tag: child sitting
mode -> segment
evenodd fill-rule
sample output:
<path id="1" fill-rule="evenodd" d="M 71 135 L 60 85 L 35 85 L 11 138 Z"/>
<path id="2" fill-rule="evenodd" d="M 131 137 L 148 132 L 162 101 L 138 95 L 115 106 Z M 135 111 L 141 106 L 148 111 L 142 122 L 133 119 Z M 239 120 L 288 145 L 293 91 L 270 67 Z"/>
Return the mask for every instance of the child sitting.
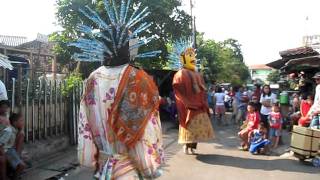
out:
<path id="1" fill-rule="evenodd" d="M 277 148 L 281 134 L 282 124 L 282 116 L 280 112 L 280 108 L 278 103 L 274 103 L 272 107 L 272 111 L 269 116 L 268 118 L 270 130 L 269 128 L 269 137 L 272 141 L 272 144 L 273 148 Z"/>
<path id="2" fill-rule="evenodd" d="M 1 143 L 2 154 L 5 157 L 4 166 L 1 166 L 1 174 L 3 179 L 6 179 L 6 163 L 8 162 L 10 166 L 14 171 L 13 178 L 14 179 L 25 169 L 25 165 L 23 161 L 21 160 L 20 156 L 22 151 L 22 147 L 24 139 L 23 129 L 24 125 L 23 119 L 21 114 L 19 114 L 13 113 L 10 117 L 10 124 L 12 124 L 7 126 L 1 131 L 0 135 Z M 1 126 L 4 127 L 3 123 Z"/>
<path id="3" fill-rule="evenodd" d="M 251 142 L 249 152 L 253 154 L 264 154 L 268 153 L 269 148 L 269 144 L 271 143 L 267 138 L 267 129 L 264 123 L 262 122 L 260 122 L 259 127 L 258 129 L 253 130 L 253 132 L 250 138 L 251 138 Z"/>
<path id="4" fill-rule="evenodd" d="M 21 158 L 21 154 L 23 149 L 24 137 L 24 133 L 23 131 L 24 127 L 24 123 L 22 114 L 16 113 L 12 113 L 9 119 L 10 121 L 11 126 L 12 130 L 12 134 L 10 140 L 6 149 L 6 157 L 8 162 L 11 167 L 15 171 L 14 176 L 18 176 L 25 168 L 26 166 L 24 162 L 23 162 Z"/>
<path id="5" fill-rule="evenodd" d="M 9 140 L 11 136 L 12 132 L 12 130 L 10 127 L 10 123 L 7 117 L 7 114 L 9 106 L 9 102 L 6 100 L 1 100 L 0 103 L 0 179 L 7 179 L 6 174 L 6 157 L 5 146 Z"/>
<path id="6" fill-rule="evenodd" d="M 246 127 L 242 127 L 244 128 L 238 133 L 238 135 L 241 139 L 242 140 L 241 147 L 244 150 L 248 150 L 249 145 L 250 141 L 249 142 L 250 138 L 249 138 L 254 129 L 257 129 L 260 122 L 260 118 L 259 114 L 256 110 L 256 108 L 253 102 L 250 102 L 247 107 L 247 112 L 246 121 L 243 123 L 246 124 Z"/>
<path id="7" fill-rule="evenodd" d="M 311 107 L 312 106 L 314 101 L 314 97 L 311 95 L 310 94 L 307 98 L 307 100 L 303 100 L 301 101 L 300 110 L 301 116 L 298 122 L 299 126 L 308 127 L 309 127 L 311 119 L 309 115 L 308 117 L 308 112 L 310 111 Z"/>

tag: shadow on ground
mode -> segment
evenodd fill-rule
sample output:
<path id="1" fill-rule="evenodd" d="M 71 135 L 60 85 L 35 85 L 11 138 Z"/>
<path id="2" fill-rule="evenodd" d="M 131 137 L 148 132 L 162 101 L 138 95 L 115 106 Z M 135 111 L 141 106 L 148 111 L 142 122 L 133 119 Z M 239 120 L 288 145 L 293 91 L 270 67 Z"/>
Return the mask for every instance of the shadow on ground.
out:
<path id="1" fill-rule="evenodd" d="M 213 154 L 202 154 L 204 155 L 199 155 L 195 158 L 201 162 L 213 165 L 217 165 L 233 167 L 245 169 L 259 169 L 267 171 L 272 171 L 276 170 L 289 172 L 293 172 L 310 173 L 315 174 L 319 173 L 319 169 L 312 166 L 310 162 L 303 162 L 303 163 L 296 160 L 286 159 L 265 160 L 257 159 L 244 158 L 238 157 L 229 156 Z M 309 166 L 309 168 L 301 168 L 301 165 Z M 287 165 L 290 164 L 290 166 Z"/>

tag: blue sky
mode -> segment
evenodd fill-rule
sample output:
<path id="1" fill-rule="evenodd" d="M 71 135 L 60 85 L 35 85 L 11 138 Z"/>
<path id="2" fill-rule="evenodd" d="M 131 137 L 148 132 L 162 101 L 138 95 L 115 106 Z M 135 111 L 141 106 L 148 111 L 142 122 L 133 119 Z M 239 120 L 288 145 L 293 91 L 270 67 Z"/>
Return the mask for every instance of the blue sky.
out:
<path id="1" fill-rule="evenodd" d="M 302 37 L 307 34 L 320 34 L 320 0 L 222 0 L 193 0 L 195 4 L 195 8 L 194 13 L 197 18 L 197 30 L 205 33 L 205 37 L 217 40 L 223 40 L 229 38 L 236 38 L 242 45 L 245 61 L 248 64 L 258 64 L 270 62 L 279 58 L 278 52 L 289 48 L 294 48 L 302 45 Z M 37 33 L 47 34 L 60 29 L 54 24 L 55 20 L 55 0 L 1 0 L 0 13 L 1 26 L 0 31 L 0 35 L 13 35 L 26 36 L 30 39 L 35 38 Z M 183 0 L 186 9 L 189 10 L 188 5 L 189 0 Z M 308 22 L 305 17 L 308 17 Z"/>

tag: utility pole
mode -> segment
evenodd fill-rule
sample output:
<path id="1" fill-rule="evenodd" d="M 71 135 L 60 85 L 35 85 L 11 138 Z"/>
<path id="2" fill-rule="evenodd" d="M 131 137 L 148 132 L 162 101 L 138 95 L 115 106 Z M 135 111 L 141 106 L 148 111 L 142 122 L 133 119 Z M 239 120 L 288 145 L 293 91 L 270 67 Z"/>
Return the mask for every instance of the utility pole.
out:
<path id="1" fill-rule="evenodd" d="M 197 43 L 196 38 L 197 40 L 196 35 L 196 31 L 197 33 L 196 28 L 196 18 L 194 15 L 194 18 L 193 23 L 194 21 L 193 28 L 193 35 L 194 37 L 193 38 L 194 48 L 197 49 L 197 46 L 196 41 Z"/>
<path id="2" fill-rule="evenodd" d="M 191 25 L 192 35 L 191 40 L 192 38 L 193 47 L 196 48 L 196 39 L 195 24 L 195 17 L 193 15 L 193 9 L 194 7 L 193 0 L 190 0 L 190 5 L 191 21 Z"/>

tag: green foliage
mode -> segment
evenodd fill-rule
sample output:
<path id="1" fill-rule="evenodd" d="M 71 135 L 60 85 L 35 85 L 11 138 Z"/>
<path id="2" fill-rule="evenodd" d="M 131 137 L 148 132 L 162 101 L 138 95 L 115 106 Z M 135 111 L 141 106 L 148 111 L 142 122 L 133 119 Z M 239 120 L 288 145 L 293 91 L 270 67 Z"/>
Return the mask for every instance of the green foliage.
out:
<path id="1" fill-rule="evenodd" d="M 138 50 L 140 51 L 155 50 L 162 50 L 160 57 L 149 60 L 145 59 L 136 61 L 136 65 L 141 66 L 148 69 L 151 68 L 161 69 L 166 63 L 166 58 L 168 54 L 166 47 L 167 41 L 178 39 L 183 36 L 188 36 L 191 34 L 190 25 L 190 16 L 184 11 L 179 8 L 181 5 L 181 0 L 132 0 L 136 5 L 140 3 L 143 7 L 148 6 L 151 13 L 146 19 L 147 22 L 151 22 L 153 23 L 149 30 L 140 36 L 155 35 L 159 38 L 146 46 Z M 93 9 L 97 10 L 102 17 L 107 18 L 103 8 L 103 0 L 97 0 L 95 4 L 92 4 L 92 0 L 56 0 L 57 6 L 57 11 L 56 15 L 58 22 L 64 29 L 62 32 L 57 32 L 51 35 L 51 40 L 57 42 L 56 46 L 54 48 L 55 53 L 58 55 L 58 61 L 65 65 L 70 61 L 71 55 L 77 50 L 66 46 L 68 42 L 71 42 L 81 36 L 75 30 L 78 23 L 82 22 L 87 25 L 90 25 L 91 21 L 84 17 L 78 10 L 86 5 L 87 5 Z M 91 23 L 92 28 L 96 26 Z M 120 0 L 116 1 L 120 4 Z"/>
<path id="2" fill-rule="evenodd" d="M 272 83 L 278 83 L 276 82 L 280 81 L 280 72 L 278 70 L 274 70 L 268 75 L 267 80 Z"/>
<path id="3" fill-rule="evenodd" d="M 222 42 L 222 46 L 225 48 L 228 48 L 232 50 L 233 52 L 234 59 L 235 58 L 239 60 L 239 61 L 243 62 L 243 57 L 241 49 L 241 44 L 237 41 L 239 40 L 232 39 L 228 39 Z"/>
<path id="4" fill-rule="evenodd" d="M 67 42 L 68 43 L 74 40 L 67 31 L 62 31 L 64 32 L 58 32 L 52 33 L 49 37 L 49 39 L 51 42 L 55 42 L 55 44 L 53 48 L 53 52 L 57 55 L 57 61 L 60 65 L 64 66 L 70 63 L 72 63 L 71 58 L 72 54 L 70 53 L 74 52 L 75 49 L 73 47 L 67 46 Z"/>
<path id="5" fill-rule="evenodd" d="M 67 96 L 72 93 L 73 89 L 73 88 L 77 87 L 77 86 L 82 84 L 82 79 L 81 74 L 77 73 L 71 73 L 66 79 L 65 78 L 66 82 L 62 89 L 62 92 L 64 96 Z"/>
<path id="6" fill-rule="evenodd" d="M 221 42 L 217 42 L 213 40 L 203 40 L 203 34 L 198 34 L 197 39 L 198 49 L 197 53 L 199 59 L 203 62 L 201 62 L 204 68 L 203 72 L 204 76 L 207 81 L 211 81 L 213 80 L 219 83 L 225 82 L 227 83 L 231 83 L 235 85 L 239 85 L 245 83 L 249 76 L 249 71 L 247 66 L 243 62 L 243 58 L 241 50 L 240 45 L 237 40 L 231 39 Z"/>

